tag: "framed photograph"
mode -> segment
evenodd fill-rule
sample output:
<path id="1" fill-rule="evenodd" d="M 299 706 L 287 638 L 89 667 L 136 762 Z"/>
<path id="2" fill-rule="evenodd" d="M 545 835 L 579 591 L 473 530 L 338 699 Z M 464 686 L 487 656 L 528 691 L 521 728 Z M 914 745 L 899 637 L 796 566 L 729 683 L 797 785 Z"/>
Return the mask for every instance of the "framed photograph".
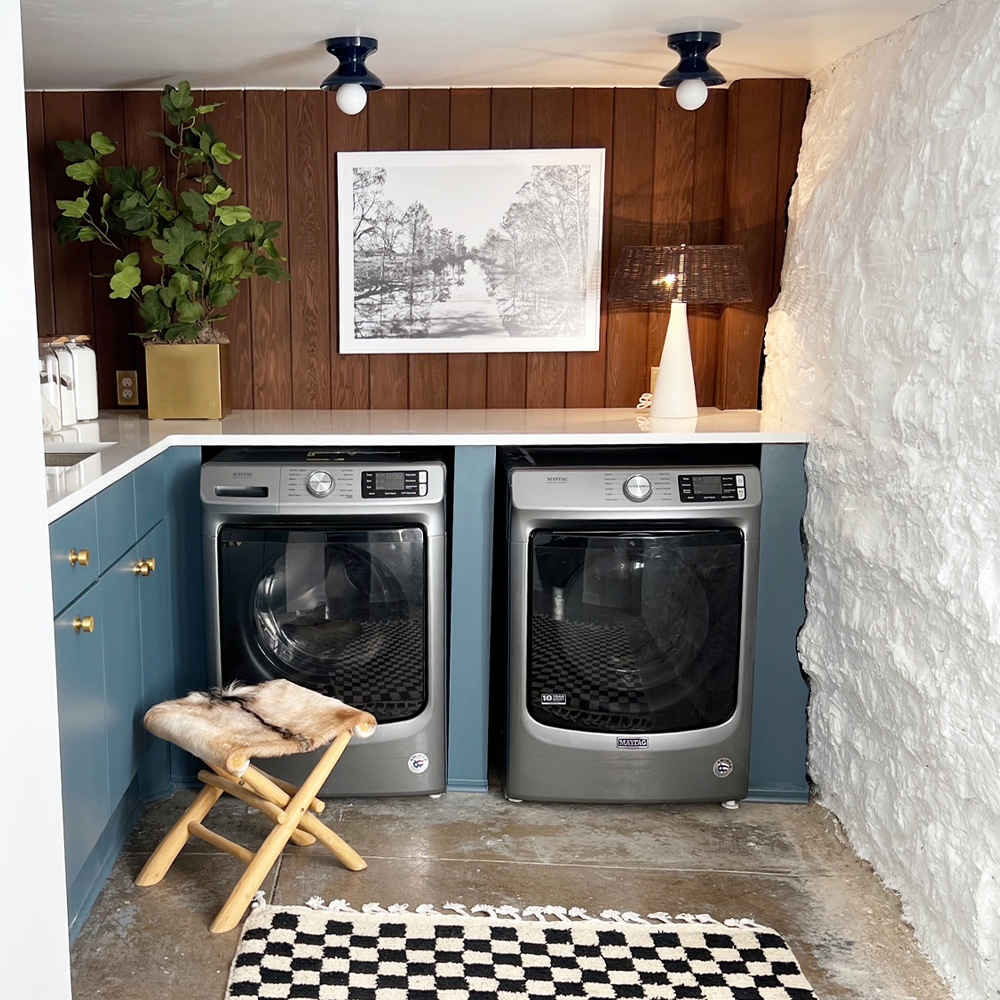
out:
<path id="1" fill-rule="evenodd" d="M 595 351 L 599 349 L 600 291 L 604 171 L 604 149 L 537 149 L 338 153 L 339 350 L 344 354 L 387 353 Z"/>

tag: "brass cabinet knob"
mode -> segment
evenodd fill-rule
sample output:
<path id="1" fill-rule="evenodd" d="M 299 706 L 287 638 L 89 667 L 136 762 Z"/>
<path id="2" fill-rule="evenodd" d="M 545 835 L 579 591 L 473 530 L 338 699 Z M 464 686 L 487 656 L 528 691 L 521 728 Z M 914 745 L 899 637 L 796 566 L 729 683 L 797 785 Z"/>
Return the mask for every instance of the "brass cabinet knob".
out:
<path id="1" fill-rule="evenodd" d="M 151 573 L 155 571 L 156 565 L 155 557 L 148 559 L 142 559 L 134 565 L 134 573 L 138 576 L 148 577 Z"/>
<path id="2" fill-rule="evenodd" d="M 88 566 L 90 561 L 90 551 L 87 549 L 76 550 L 74 549 L 70 551 L 69 558 L 71 565 L 76 566 Z"/>
<path id="3" fill-rule="evenodd" d="M 90 615 L 80 617 L 78 614 L 74 619 L 73 627 L 75 632 L 93 633 L 95 630 L 95 617 Z"/>

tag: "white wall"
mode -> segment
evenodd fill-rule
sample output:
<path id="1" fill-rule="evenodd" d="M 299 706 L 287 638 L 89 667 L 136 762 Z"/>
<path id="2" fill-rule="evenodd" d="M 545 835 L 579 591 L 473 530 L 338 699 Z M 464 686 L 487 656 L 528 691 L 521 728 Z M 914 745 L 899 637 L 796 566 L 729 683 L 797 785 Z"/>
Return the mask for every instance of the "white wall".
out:
<path id="1" fill-rule="evenodd" d="M 3 437 L 4 476 L 0 496 L 3 555 L 0 589 L 3 632 L 0 655 L 4 687 L 0 750 L 5 772 L 5 801 L 0 829 L 0 856 L 5 860 L 0 918 L 0 989 L 4 996 L 68 1000 L 70 993 L 51 592 L 39 402 L 28 181 L 19 3 L 15 0 L 0 0 L 0 34 L 3 56 L 0 60 L 0 119 L 8 143 L 0 163 L 0 313 L 4 332 L 0 378 L 0 425 Z"/>
<path id="2" fill-rule="evenodd" d="M 824 802 L 841 818 L 855 848 L 900 895 L 921 944 L 960 1000 L 1000 997 L 1000 291 L 1000 9 L 994 0 L 953 0 L 829 68 L 814 79 L 793 203 L 781 294 L 768 323 L 764 410 L 804 421 L 815 429 L 807 460 L 808 617 L 799 641 L 803 664 L 811 679 L 810 771 Z"/>

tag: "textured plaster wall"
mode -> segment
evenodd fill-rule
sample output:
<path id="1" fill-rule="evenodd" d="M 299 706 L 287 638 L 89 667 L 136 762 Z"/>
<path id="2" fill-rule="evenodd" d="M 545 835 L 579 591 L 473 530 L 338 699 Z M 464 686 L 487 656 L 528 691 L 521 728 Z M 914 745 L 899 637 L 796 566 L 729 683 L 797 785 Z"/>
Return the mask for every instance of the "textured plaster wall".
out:
<path id="1" fill-rule="evenodd" d="M 814 429 L 807 457 L 808 616 L 799 640 L 802 662 L 811 679 L 810 772 L 824 802 L 840 817 L 856 849 L 900 895 L 922 946 L 960 1000 L 1000 998 L 1000 67 L 1000 6 L 993 0 L 953 0 L 838 62 L 814 79 L 790 221 L 781 295 L 770 315 L 766 340 L 764 412 L 793 418 Z"/>

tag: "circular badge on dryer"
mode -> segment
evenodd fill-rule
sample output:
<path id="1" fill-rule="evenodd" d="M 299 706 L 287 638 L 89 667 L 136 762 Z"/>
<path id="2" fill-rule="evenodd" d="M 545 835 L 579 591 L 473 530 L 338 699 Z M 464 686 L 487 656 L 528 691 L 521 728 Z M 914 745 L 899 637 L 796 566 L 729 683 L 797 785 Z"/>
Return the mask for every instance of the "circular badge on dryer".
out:
<path id="1" fill-rule="evenodd" d="M 719 778 L 724 778 L 729 776 L 734 770 L 734 763 L 730 758 L 724 757 L 715 761 L 712 768 L 714 775 Z"/>
<path id="2" fill-rule="evenodd" d="M 420 774 L 427 770 L 429 763 L 429 758 L 425 753 L 417 752 L 410 756 L 408 762 L 408 767 L 410 771 L 416 774 Z"/>

